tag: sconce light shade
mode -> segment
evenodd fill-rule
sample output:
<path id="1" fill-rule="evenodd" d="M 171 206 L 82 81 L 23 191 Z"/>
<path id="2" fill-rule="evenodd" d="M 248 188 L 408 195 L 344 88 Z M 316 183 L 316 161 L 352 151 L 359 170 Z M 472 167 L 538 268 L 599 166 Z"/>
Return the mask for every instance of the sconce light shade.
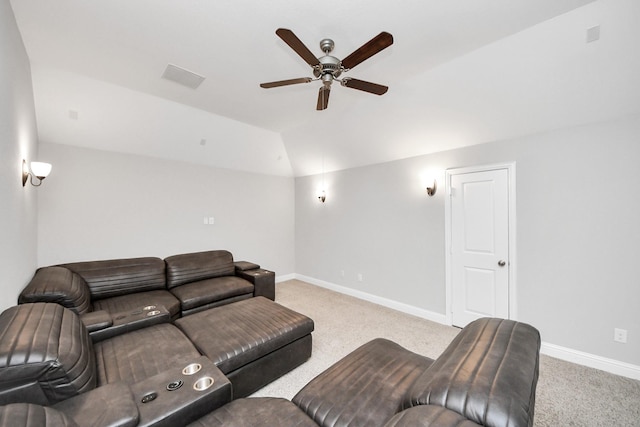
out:
<path id="1" fill-rule="evenodd" d="M 23 186 L 26 186 L 26 182 L 30 179 L 32 186 L 40 186 L 42 182 L 50 173 L 52 168 L 52 164 L 41 162 L 31 162 L 29 167 L 25 160 L 23 160 L 22 177 L 22 182 Z M 33 181 L 34 175 L 38 180 L 38 184 Z"/>
<path id="2" fill-rule="evenodd" d="M 31 162 L 31 170 L 34 175 L 39 179 L 41 180 L 45 178 L 50 174 L 52 167 L 52 165 L 48 163 L 40 162 Z"/>
<path id="3" fill-rule="evenodd" d="M 318 197 L 318 200 L 323 203 L 325 202 L 326 198 L 326 194 L 324 190 L 323 189 L 321 193 Z"/>
<path id="4" fill-rule="evenodd" d="M 435 179 L 433 180 L 433 184 L 431 187 L 427 187 L 426 189 L 429 196 L 434 196 L 437 190 L 437 183 Z"/>

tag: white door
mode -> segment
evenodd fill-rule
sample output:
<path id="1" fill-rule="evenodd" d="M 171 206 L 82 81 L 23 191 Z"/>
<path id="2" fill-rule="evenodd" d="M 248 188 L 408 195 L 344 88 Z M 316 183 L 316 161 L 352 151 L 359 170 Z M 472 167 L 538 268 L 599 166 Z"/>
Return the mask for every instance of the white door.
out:
<path id="1" fill-rule="evenodd" d="M 453 171 L 450 177 L 450 250 L 451 320 L 453 325 L 461 327 L 480 317 L 494 317 L 509 318 L 509 277 L 509 169 L 495 169 L 482 171 L 457 174 Z"/>

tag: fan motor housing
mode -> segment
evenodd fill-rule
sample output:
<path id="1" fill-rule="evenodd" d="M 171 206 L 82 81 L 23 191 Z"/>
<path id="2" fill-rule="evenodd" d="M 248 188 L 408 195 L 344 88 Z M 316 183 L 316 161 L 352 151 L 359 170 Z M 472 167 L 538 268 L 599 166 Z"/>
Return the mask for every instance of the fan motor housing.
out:
<path id="1" fill-rule="evenodd" d="M 314 69 L 313 73 L 315 77 L 320 77 L 321 75 L 330 74 L 334 77 L 338 77 L 342 72 L 341 62 L 338 58 L 328 55 L 319 58 L 318 59 L 322 67 Z"/>

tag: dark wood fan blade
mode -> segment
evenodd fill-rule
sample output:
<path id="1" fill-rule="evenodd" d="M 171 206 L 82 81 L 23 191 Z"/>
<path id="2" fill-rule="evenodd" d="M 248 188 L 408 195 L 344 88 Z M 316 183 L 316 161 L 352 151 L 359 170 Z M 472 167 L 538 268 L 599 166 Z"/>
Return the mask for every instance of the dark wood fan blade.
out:
<path id="1" fill-rule="evenodd" d="M 346 87 L 355 89 L 378 95 L 383 95 L 388 91 L 388 87 L 374 83 L 352 78 L 346 78 L 342 80 L 342 85 Z"/>
<path id="2" fill-rule="evenodd" d="M 319 90 L 317 105 L 317 110 L 323 110 L 327 108 L 328 106 L 329 97 L 330 93 L 330 86 L 322 86 Z"/>
<path id="3" fill-rule="evenodd" d="M 351 69 L 365 60 L 378 53 L 393 44 L 393 37 L 390 33 L 382 32 L 381 33 L 362 46 L 342 60 L 342 66 L 347 69 Z"/>
<path id="4" fill-rule="evenodd" d="M 310 78 L 306 77 L 307 78 L 301 78 L 291 79 L 279 81 L 265 83 L 261 83 L 259 87 L 266 88 L 271 88 L 283 86 L 296 84 L 303 83 L 308 83 L 312 81 L 314 79 Z"/>
<path id="5" fill-rule="evenodd" d="M 282 28 L 276 29 L 276 34 L 286 43 L 304 60 L 312 67 L 320 65 L 320 63 L 318 59 L 291 30 Z"/>

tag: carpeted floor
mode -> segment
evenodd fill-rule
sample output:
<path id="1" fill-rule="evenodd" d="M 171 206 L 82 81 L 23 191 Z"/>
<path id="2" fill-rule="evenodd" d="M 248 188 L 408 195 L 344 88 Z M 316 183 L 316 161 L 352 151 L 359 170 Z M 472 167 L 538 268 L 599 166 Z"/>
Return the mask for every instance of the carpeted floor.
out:
<path id="1" fill-rule="evenodd" d="M 362 344 L 376 337 L 389 338 L 408 349 L 435 359 L 442 352 L 457 333 L 458 329 L 432 322 L 296 280 L 276 284 L 276 301 L 313 319 L 315 323 L 315 330 L 313 334 L 313 353 L 309 361 L 257 392 L 252 396 L 272 396 L 290 399 L 309 381 L 332 364 Z M 550 426 L 558 427 L 575 426 L 640 427 L 640 382 L 601 371 L 566 362 L 542 355 L 536 396 L 535 427 Z"/>

